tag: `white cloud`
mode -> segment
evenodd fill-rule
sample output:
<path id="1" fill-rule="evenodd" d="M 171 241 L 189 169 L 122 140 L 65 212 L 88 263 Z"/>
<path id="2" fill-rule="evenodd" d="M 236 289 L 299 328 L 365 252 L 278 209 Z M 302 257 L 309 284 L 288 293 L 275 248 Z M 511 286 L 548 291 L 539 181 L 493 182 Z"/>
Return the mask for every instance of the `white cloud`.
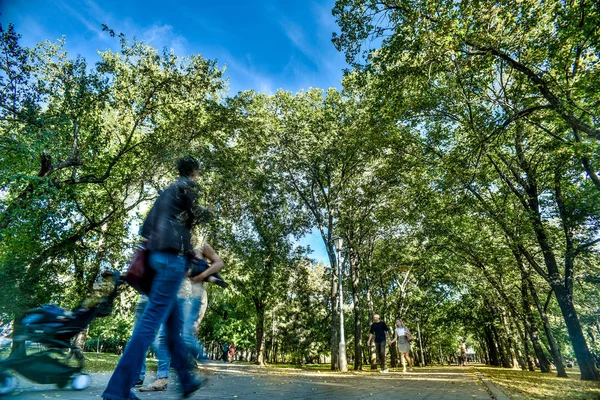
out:
<path id="1" fill-rule="evenodd" d="M 145 42 L 159 49 L 159 50 L 165 47 L 172 51 L 176 54 L 182 56 L 187 54 L 187 47 L 188 47 L 186 38 L 176 33 L 171 25 L 165 24 L 155 24 L 143 30 L 139 38 Z"/>
<path id="2" fill-rule="evenodd" d="M 334 31 L 339 31 L 339 27 L 336 22 L 332 14 L 331 5 L 327 7 L 321 4 L 312 1 L 310 6 L 314 15 L 315 15 L 317 24 L 322 28 L 319 31 L 328 35 L 329 39 L 331 38 L 331 33 Z"/>
<path id="3" fill-rule="evenodd" d="M 336 29 L 337 25 L 329 7 L 315 2 L 310 2 L 308 6 L 313 16 L 314 29 L 305 32 L 300 26 L 277 9 L 271 8 L 271 12 L 279 24 L 283 32 L 297 50 L 309 60 L 314 65 L 314 69 L 307 68 L 306 63 L 292 56 L 286 66 L 294 75 L 297 81 L 302 87 L 315 86 L 321 86 L 320 82 L 326 81 L 338 83 L 337 88 L 342 77 L 342 70 L 347 67 L 343 55 L 337 51 L 331 42 L 332 32 Z"/>
<path id="4" fill-rule="evenodd" d="M 280 25 L 288 39 L 294 44 L 296 48 L 312 62 L 318 67 L 322 63 L 322 58 L 317 54 L 321 53 L 317 49 L 313 49 L 307 42 L 303 30 L 295 23 L 284 17 L 280 18 Z"/>
<path id="5" fill-rule="evenodd" d="M 68 11 L 72 15 L 90 31 L 95 33 L 100 39 L 108 39 L 109 37 L 107 33 L 102 31 L 102 24 L 109 22 L 104 20 L 109 16 L 91 0 L 86 0 L 85 4 L 73 9 L 68 2 L 61 0 L 57 2 L 58 6 Z"/>
<path id="6" fill-rule="evenodd" d="M 70 5 L 67 1 L 59 0 L 57 4 L 62 8 L 66 10 L 88 30 L 95 33 L 100 39 L 107 40 L 111 39 L 108 33 L 102 31 L 102 24 L 105 24 L 116 32 L 124 32 L 129 38 L 136 37 L 159 49 L 166 47 L 170 50 L 179 55 L 186 55 L 188 46 L 185 37 L 176 33 L 174 27 L 168 24 L 154 24 L 150 26 L 140 26 L 131 22 L 131 19 L 123 19 L 113 18 L 112 14 L 108 13 L 97 3 L 92 0 L 85 0 L 75 8 Z"/>
<path id="7" fill-rule="evenodd" d="M 244 77 L 247 79 L 230 79 L 230 86 L 234 92 L 251 89 L 267 94 L 275 94 L 276 89 L 271 78 L 257 71 L 253 64 L 250 56 L 248 54 L 245 61 L 237 61 L 229 52 L 225 51 L 224 57 L 224 61 L 227 71 L 234 72 L 236 78 Z"/>

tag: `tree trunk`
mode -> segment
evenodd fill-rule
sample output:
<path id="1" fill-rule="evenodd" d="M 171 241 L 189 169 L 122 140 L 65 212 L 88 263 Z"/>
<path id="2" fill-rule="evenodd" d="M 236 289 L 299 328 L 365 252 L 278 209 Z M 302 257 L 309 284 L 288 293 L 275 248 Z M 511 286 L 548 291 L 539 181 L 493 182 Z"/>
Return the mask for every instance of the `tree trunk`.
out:
<path id="1" fill-rule="evenodd" d="M 370 353 L 369 355 L 370 350 L 367 346 L 363 347 L 362 357 L 363 359 L 363 365 L 365 365 L 369 364 L 370 360 L 369 362 Z"/>
<path id="2" fill-rule="evenodd" d="M 275 323 L 276 321 L 274 316 L 274 312 L 272 310 L 272 321 L 271 332 L 270 345 L 266 350 L 266 359 L 270 361 L 271 362 L 273 362 L 273 358 L 275 342 Z"/>
<path id="3" fill-rule="evenodd" d="M 480 334 L 479 341 L 479 345 L 481 349 L 481 353 L 483 357 L 482 357 L 486 365 L 491 365 L 491 363 L 489 357 L 489 350 L 487 345 L 486 344 L 485 335 L 484 333 L 483 338 Z M 442 358 L 442 365 L 444 364 Z"/>
<path id="4" fill-rule="evenodd" d="M 496 327 L 492 326 L 492 330 L 496 344 L 497 344 L 500 357 L 501 365 L 504 368 L 512 368 L 511 360 L 509 356 L 509 350 L 506 341 L 502 336 L 502 333 L 497 331 L 499 330 Z"/>
<path id="5" fill-rule="evenodd" d="M 572 270 L 572 265 L 573 257 L 568 250 L 565 255 L 565 267 L 566 276 L 564 286 L 561 280 L 555 254 L 552 248 L 541 219 L 538 201 L 538 190 L 533 178 L 526 189 L 528 196 L 528 202 L 530 206 L 530 216 L 535 234 L 543 256 L 548 273 L 548 282 L 552 288 L 555 294 L 568 331 L 574 352 L 580 368 L 582 380 L 600 380 L 600 375 L 595 366 L 595 361 L 587 346 L 577 314 L 572 301 L 572 295 L 569 290 L 570 273 L 566 271 Z"/>
<path id="6" fill-rule="evenodd" d="M 393 368 L 397 368 L 398 366 L 398 351 L 397 342 L 393 342 L 389 347 L 390 351 L 390 367 Z"/>
<path id="7" fill-rule="evenodd" d="M 489 327 L 485 329 L 486 334 L 486 338 L 488 345 L 490 364 L 494 366 L 501 366 L 502 364 L 499 357 L 499 352 L 497 348 L 492 329 Z"/>
<path id="8" fill-rule="evenodd" d="M 331 370 L 339 370 L 339 364 L 338 356 L 339 350 L 339 310 L 338 287 L 337 261 L 332 264 L 331 296 L 330 298 L 332 310 L 332 320 L 330 341 L 331 351 Z"/>
<path id="9" fill-rule="evenodd" d="M 501 315 L 502 331 L 505 338 L 509 356 L 511 361 L 512 368 L 519 368 L 520 363 L 517 357 L 514 340 L 510 327 L 507 321 L 507 318 L 504 312 Z"/>
<path id="10" fill-rule="evenodd" d="M 381 312 L 380 311 L 381 316 L 381 320 L 387 323 L 389 323 L 388 308 L 388 294 L 387 285 L 384 283 L 383 276 L 379 274 L 380 286 L 383 293 L 383 308 Z"/>
<path id="11" fill-rule="evenodd" d="M 553 287 L 555 295 L 565 321 L 571 342 L 578 362 L 581 375 L 581 380 L 600 380 L 600 375 L 595 365 L 595 360 L 588 348 L 577 314 L 572 301 L 572 297 L 567 291 L 562 284 L 558 284 Z"/>
<path id="12" fill-rule="evenodd" d="M 374 313 L 374 308 L 371 293 L 370 281 L 367 279 L 367 304 L 369 312 L 369 319 L 372 324 L 372 317 Z M 369 357 L 370 367 L 371 370 L 377 370 L 376 356 L 375 347 L 373 341 L 372 342 L 368 349 L 369 353 Z"/>
<path id="13" fill-rule="evenodd" d="M 522 298 L 522 305 L 524 317 L 523 322 L 526 334 L 532 342 L 534 353 L 535 353 L 540 365 L 540 369 L 542 373 L 548 373 L 551 371 L 550 367 L 550 363 L 545 354 L 539 340 L 539 331 L 532 312 L 532 307 L 529 301 L 529 294 L 526 274 L 523 268 L 521 272 L 522 280 L 521 290 Z M 528 355 L 527 359 L 529 364 L 531 362 Z"/>
<path id="14" fill-rule="evenodd" d="M 524 354 L 521 353 L 521 350 L 518 345 L 519 341 L 516 341 L 516 346 L 518 349 L 518 356 L 519 364 L 523 370 L 528 370 L 530 366 L 530 355 L 529 342 L 527 334 L 525 328 L 522 329 L 519 321 L 515 319 L 513 322 L 515 329 L 522 344 Z"/>
<path id="15" fill-rule="evenodd" d="M 507 178 L 494 163 L 496 169 L 503 180 L 520 201 L 527 214 L 541 252 L 547 271 L 543 271 L 530 256 L 528 260 L 539 274 L 545 279 L 552 288 L 557 298 L 581 372 L 581 380 L 600 380 L 600 376 L 586 342 L 572 300 L 572 281 L 574 254 L 573 243 L 573 235 L 569 220 L 569 215 L 566 215 L 560 184 L 561 177 L 559 168 L 555 170 L 554 178 L 555 188 L 555 198 L 562 224 L 565 237 L 564 267 L 564 285 L 561 278 L 555 252 L 543 221 L 539 203 L 540 193 L 537 180 L 536 171 L 529 163 L 523 148 L 523 134 L 517 129 L 515 140 L 515 148 L 518 159 L 518 164 L 525 176 L 518 177 L 521 173 L 507 160 L 501 157 L 519 184 L 525 190 L 525 195 L 518 189 L 514 182 Z M 528 254 L 522 254 L 527 258 Z"/>
<path id="16" fill-rule="evenodd" d="M 86 327 L 85 329 L 75 336 L 74 340 L 74 344 L 77 348 L 71 350 L 71 355 L 74 359 L 79 360 L 84 360 L 85 358 L 83 353 L 86 341 L 87 341 L 89 327 Z"/>
<path id="17" fill-rule="evenodd" d="M 527 367 L 529 371 L 534 372 L 535 370 L 535 366 L 532 360 L 531 356 L 531 352 L 529 346 L 529 342 L 531 338 L 530 333 L 526 328 L 524 329 L 525 339 L 523 344 L 524 346 L 525 356 L 527 364 Z"/>
<path id="18" fill-rule="evenodd" d="M 11 347 L 11 351 L 9 357 L 14 358 L 24 357 L 26 354 L 26 350 L 25 341 L 17 337 L 21 335 L 20 334 L 21 326 L 20 321 L 23 316 L 17 315 L 13 321 L 13 339 Z"/>
<path id="19" fill-rule="evenodd" d="M 377 370 L 377 361 L 376 348 L 373 340 L 370 346 L 369 345 L 370 355 L 370 369 L 373 370 Z"/>
<path id="20" fill-rule="evenodd" d="M 350 266 L 352 285 L 354 320 L 354 370 L 357 371 L 362 369 L 362 325 L 361 321 L 362 319 L 362 311 L 360 303 L 359 269 L 357 258 L 351 255 L 349 260 L 350 262 Z"/>
<path id="21" fill-rule="evenodd" d="M 272 358 L 272 363 L 278 363 L 277 356 L 279 349 L 279 342 L 277 339 L 275 342 Z"/>
<path id="22" fill-rule="evenodd" d="M 557 370 L 557 377 L 568 377 L 565 367 L 564 361 L 557 344 L 553 335 L 548 317 L 540 301 L 536 291 L 530 278 L 527 277 L 529 289 L 531 295 L 537 308 L 541 318 L 552 356 L 554 360 L 554 364 Z"/>
<path id="23" fill-rule="evenodd" d="M 265 365 L 264 354 L 265 347 L 264 344 L 264 332 L 265 310 L 265 304 L 260 301 L 255 301 L 256 313 L 257 313 L 256 332 L 256 344 L 257 364 L 263 366 Z"/>

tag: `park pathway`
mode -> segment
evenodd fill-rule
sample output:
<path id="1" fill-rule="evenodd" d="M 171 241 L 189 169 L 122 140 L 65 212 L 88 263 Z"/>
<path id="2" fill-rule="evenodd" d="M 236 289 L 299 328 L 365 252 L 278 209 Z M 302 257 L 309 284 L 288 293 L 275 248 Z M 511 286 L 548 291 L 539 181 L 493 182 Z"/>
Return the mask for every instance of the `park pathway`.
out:
<path id="1" fill-rule="evenodd" d="M 422 370 L 412 373 L 391 372 L 386 374 L 364 372 L 358 373 L 340 374 L 299 370 L 265 369 L 247 365 L 211 363 L 204 366 L 210 372 L 210 379 L 207 386 L 198 391 L 192 399 L 274 400 L 278 399 L 303 400 L 350 400 L 354 399 L 437 400 L 492 399 L 471 369 L 448 368 L 444 369 Z M 102 392 L 110 376 L 110 373 L 93 373 L 90 387 L 81 393 L 71 390 L 59 390 L 51 386 L 35 385 L 22 379 L 18 389 L 10 398 L 27 400 L 56 399 L 66 400 L 99 399 Z M 141 400 L 173 400 L 182 398 L 177 392 L 178 386 L 172 375 L 168 391 L 156 393 L 137 393 Z"/>

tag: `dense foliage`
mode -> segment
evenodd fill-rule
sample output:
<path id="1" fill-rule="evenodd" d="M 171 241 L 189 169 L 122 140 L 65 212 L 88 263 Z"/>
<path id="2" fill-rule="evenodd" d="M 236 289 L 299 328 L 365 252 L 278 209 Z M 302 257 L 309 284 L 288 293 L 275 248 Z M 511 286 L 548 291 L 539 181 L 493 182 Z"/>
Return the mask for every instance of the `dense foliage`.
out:
<path id="1" fill-rule="evenodd" d="M 202 202 L 215 207 L 217 218 L 198 232 L 225 258 L 229 289 L 209 288 L 209 308 L 198 335 L 215 354 L 220 343 L 234 343 L 242 355 L 257 362 L 328 362 L 337 369 L 340 310 L 345 314 L 349 356 L 356 369 L 371 361 L 371 351 L 364 346 L 373 312 L 389 323 L 401 317 L 413 332 L 421 331 L 423 359 L 416 343 L 414 355 L 424 364 L 449 360 L 464 343 L 490 364 L 549 372 L 553 365 L 562 377 L 575 359 L 585 380 L 599 380 L 594 355 L 600 351 L 599 273 L 600 205 L 599 35 L 600 9 L 596 2 L 532 1 L 406 1 L 338 0 L 333 11 L 342 31 L 332 39 L 354 68 L 345 75 L 343 90 L 280 91 L 271 96 L 250 91 L 226 98 L 226 85 L 216 64 L 197 55 L 181 58 L 110 32 L 121 45 L 120 52 L 104 52 L 95 67 L 65 54 L 64 43 L 45 43 L 31 49 L 21 47 L 12 26 L 2 27 L 2 63 L 0 75 L 0 238 L 1 311 L 6 324 L 30 307 L 53 301 L 70 308 L 88 296 L 103 269 L 123 269 L 136 237 L 136 230 L 155 194 L 173 178 L 173 160 L 188 152 L 202 160 Z M 88 347 L 120 352 L 130 332 L 136 295 L 129 288 L 121 293 L 112 317 L 94 322 L 88 333 Z M 306 233 L 321 238 L 329 261 L 320 264 L 297 242 Z M 339 310 L 338 267 L 342 270 L 344 307 Z M 344 238 L 343 259 L 338 261 L 333 238 Z"/>

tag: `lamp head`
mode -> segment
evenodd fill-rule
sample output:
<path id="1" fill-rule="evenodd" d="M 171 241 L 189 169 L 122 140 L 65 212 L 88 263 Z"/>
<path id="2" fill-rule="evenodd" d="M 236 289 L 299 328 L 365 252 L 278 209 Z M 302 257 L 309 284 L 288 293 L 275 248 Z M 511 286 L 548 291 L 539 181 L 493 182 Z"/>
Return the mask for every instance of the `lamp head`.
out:
<path id="1" fill-rule="evenodd" d="M 333 239 L 335 248 L 339 253 L 342 249 L 343 243 L 343 238 L 339 237 L 337 237 Z"/>

